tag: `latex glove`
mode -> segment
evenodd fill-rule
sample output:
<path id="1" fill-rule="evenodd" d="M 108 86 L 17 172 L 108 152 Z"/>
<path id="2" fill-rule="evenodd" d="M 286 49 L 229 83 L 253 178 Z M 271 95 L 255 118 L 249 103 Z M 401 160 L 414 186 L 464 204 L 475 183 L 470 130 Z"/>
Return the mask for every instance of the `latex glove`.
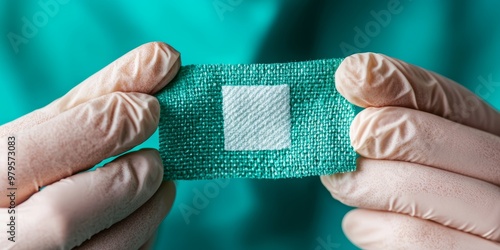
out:
<path id="1" fill-rule="evenodd" d="M 360 156 L 356 172 L 320 177 L 323 183 L 335 198 L 350 206 L 360 207 L 346 214 L 343 223 L 343 231 L 354 244 L 365 249 L 500 249 L 500 114 L 466 89 L 450 80 L 421 68 L 379 54 L 367 53 L 354 55 L 345 59 L 336 73 L 336 86 L 342 95 L 354 104 L 366 108 L 356 116 L 351 126 L 351 143 Z M 491 86 L 481 86 L 476 89 L 477 93 L 485 96 L 492 90 L 500 91 L 500 84 L 491 81 Z"/>
<path id="2" fill-rule="evenodd" d="M 0 224 L 1 230 L 0 245 L 2 249 L 67 249 L 83 244 L 81 248 L 110 249 L 137 249 L 150 238 L 171 207 L 175 194 L 175 188 L 172 182 L 162 182 L 163 168 L 159 153 L 151 148 L 123 155 L 96 171 L 78 173 L 92 167 L 104 159 L 124 152 L 141 143 L 153 134 L 157 127 L 159 119 L 159 102 L 151 95 L 162 88 L 174 77 L 180 66 L 179 53 L 164 43 L 150 43 L 139 47 L 120 58 L 84 81 L 61 98 L 43 108 L 0 127 Z M 7 172 L 8 136 L 16 137 L 15 165 L 16 203 L 16 232 L 15 243 L 8 241 L 7 226 L 11 215 L 5 207 L 9 207 Z M 47 186 L 40 192 L 41 186 Z"/>

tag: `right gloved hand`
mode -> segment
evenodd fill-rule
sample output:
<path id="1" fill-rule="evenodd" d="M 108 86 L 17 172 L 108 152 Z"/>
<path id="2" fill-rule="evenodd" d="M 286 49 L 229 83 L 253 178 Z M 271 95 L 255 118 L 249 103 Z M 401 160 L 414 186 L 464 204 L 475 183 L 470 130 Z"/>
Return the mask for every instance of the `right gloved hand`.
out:
<path id="1" fill-rule="evenodd" d="M 340 93 L 354 104 L 366 108 L 357 115 L 351 126 L 351 144 L 360 155 L 355 172 L 320 177 L 333 197 L 348 205 L 359 207 L 346 215 L 343 222 L 343 229 L 350 240 L 363 249 L 500 249 L 500 114 L 465 88 L 448 79 L 429 71 L 383 55 L 371 53 L 351 55 L 343 61 L 336 73 L 336 86 Z M 484 95 L 488 88 L 499 87 L 491 85 L 477 93 Z"/>

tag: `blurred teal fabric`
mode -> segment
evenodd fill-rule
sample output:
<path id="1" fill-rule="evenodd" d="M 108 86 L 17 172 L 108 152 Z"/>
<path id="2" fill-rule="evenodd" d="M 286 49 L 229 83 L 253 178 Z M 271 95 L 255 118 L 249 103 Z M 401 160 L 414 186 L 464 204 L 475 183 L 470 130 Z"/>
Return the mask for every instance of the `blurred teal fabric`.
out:
<path id="1" fill-rule="evenodd" d="M 437 72 L 463 84 L 472 91 L 489 80 L 500 82 L 500 2 L 492 0 L 472 1 L 415 1 L 407 0 L 369 1 L 285 0 L 228 0 L 138 1 L 61 1 L 57 8 L 47 9 L 45 3 L 51 0 L 36 1 L 1 1 L 0 6 L 0 76 L 0 125 L 43 106 L 62 95 L 81 81 L 131 49 L 150 41 L 165 41 L 181 51 L 183 64 L 214 63 L 266 63 L 342 57 L 354 52 L 369 51 L 384 53 Z M 356 249 L 341 232 L 341 219 L 350 208 L 332 199 L 317 177 L 299 179 L 273 180 L 178 181 L 178 194 L 174 206 L 158 231 L 155 249 L 217 249 L 221 250 L 248 249 Z M 12 46 L 12 34 L 22 35 L 22 28 L 26 20 L 34 21 L 36 27 L 22 43 Z M 500 108 L 500 87 L 494 87 L 483 97 L 495 107 Z M 156 134 L 140 147 L 157 147 L 158 138 Z M 395 6 L 396 10 L 384 19 L 380 16 Z"/>

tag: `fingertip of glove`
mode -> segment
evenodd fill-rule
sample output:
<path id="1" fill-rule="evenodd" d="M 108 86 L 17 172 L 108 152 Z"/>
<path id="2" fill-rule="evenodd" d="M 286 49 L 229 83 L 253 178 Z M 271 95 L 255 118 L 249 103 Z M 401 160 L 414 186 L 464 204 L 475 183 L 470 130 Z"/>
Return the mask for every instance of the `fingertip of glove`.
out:
<path id="1" fill-rule="evenodd" d="M 143 45 L 145 50 L 150 50 L 153 56 L 151 59 L 155 73 L 160 75 L 161 79 L 151 92 L 153 94 L 157 92 L 166 86 L 175 76 L 180 68 L 181 63 L 180 60 L 180 53 L 171 46 L 163 42 L 151 42 Z"/>
<path id="2" fill-rule="evenodd" d="M 140 150 L 137 152 L 142 152 L 150 163 L 147 165 L 151 165 L 152 169 L 154 170 L 150 172 L 150 176 L 152 180 L 162 180 L 163 176 L 163 170 L 164 172 L 162 160 L 158 150 L 151 148 L 144 148 Z"/>
<path id="3" fill-rule="evenodd" d="M 156 127 L 158 126 L 160 117 L 160 113 L 161 109 L 160 104 L 157 98 L 153 97 L 154 96 L 149 96 L 149 100 L 147 109 L 151 112 L 152 117 Z"/>
<path id="4" fill-rule="evenodd" d="M 376 107 L 383 106 L 395 100 L 392 100 L 399 96 L 398 92 L 402 91 L 402 85 L 393 77 L 397 78 L 398 72 L 396 68 L 386 55 L 368 52 L 351 55 L 343 60 L 336 73 L 336 88 L 347 100 L 356 105 L 362 107 Z"/>
<path id="5" fill-rule="evenodd" d="M 387 234 L 386 227 L 380 222 L 385 222 L 382 213 L 361 209 L 355 209 L 348 212 L 344 217 L 342 223 L 342 229 L 348 239 L 357 246 L 363 249 L 386 249 L 383 239 L 387 239 Z"/>
<path id="6" fill-rule="evenodd" d="M 161 184 L 158 192 L 160 192 L 161 201 L 164 213 L 163 216 L 164 217 L 168 214 L 175 200 L 176 196 L 176 186 L 174 182 L 172 181 L 163 181 Z"/>
<path id="7" fill-rule="evenodd" d="M 160 116 L 160 105 L 158 99 L 155 97 L 147 94 L 137 93 L 117 93 L 123 100 L 122 104 L 127 104 L 127 112 L 127 116 L 133 121 L 137 121 L 139 125 L 141 124 L 148 128 L 150 127 L 155 130 L 158 125 Z"/>
<path id="8" fill-rule="evenodd" d="M 356 116 L 351 124 L 350 133 L 351 144 L 356 152 L 365 157 L 379 159 L 386 159 L 407 151 L 403 149 L 409 147 L 408 143 L 414 140 L 416 134 L 415 131 L 417 124 L 415 120 L 412 116 L 413 112 L 404 108 L 394 107 L 383 107 L 379 108 L 367 108 L 362 111 Z M 401 149 L 401 145 L 407 145 Z"/>
<path id="9" fill-rule="evenodd" d="M 345 214 L 342 220 L 342 224 L 341 225 L 343 230 L 346 234 L 350 232 L 351 231 L 353 227 L 355 227 L 357 223 L 355 214 L 359 211 L 356 210 L 351 210 Z"/>
<path id="10" fill-rule="evenodd" d="M 363 210 L 355 209 L 350 211 L 343 217 L 341 226 L 343 231 L 347 238 L 351 241 L 357 241 L 357 237 L 359 233 L 362 229 L 363 221 L 360 221 L 360 218 L 363 218 Z"/>
<path id="11" fill-rule="evenodd" d="M 330 175 L 322 175 L 324 176 L 320 176 L 320 179 L 324 187 L 331 193 L 332 187 L 332 176 Z"/>
<path id="12" fill-rule="evenodd" d="M 353 120 L 350 127 L 350 135 L 351 145 L 356 152 L 360 153 L 365 145 L 373 136 L 376 131 L 376 125 L 380 123 L 378 116 L 380 116 L 381 108 L 368 108 L 363 110 L 359 113 L 356 116 Z"/>
<path id="13" fill-rule="evenodd" d="M 147 125 L 152 125 L 156 131 L 158 125 L 160 117 L 160 105 L 158 99 L 155 97 L 147 94 L 137 93 L 127 93 L 126 95 L 131 97 L 136 100 L 129 102 L 133 105 L 130 105 L 136 107 L 137 113 L 129 112 L 130 115 L 140 114 L 139 111 L 145 114 L 149 114 L 148 116 L 140 115 L 133 118 L 139 120 L 142 118 Z M 144 119 L 144 118 L 150 117 L 150 119 Z"/>
<path id="14" fill-rule="evenodd" d="M 363 101 L 363 92 L 367 89 L 365 85 L 371 82 L 372 75 L 369 69 L 375 60 L 374 58 L 376 54 L 372 53 L 361 53 L 349 56 L 343 60 L 335 74 L 335 81 L 337 90 L 347 99 L 351 102 L 359 106 L 365 107 L 366 105 Z"/>
<path id="15" fill-rule="evenodd" d="M 160 113 L 160 106 L 158 100 L 153 96 L 146 94 L 133 92 L 133 93 L 115 92 L 93 100 L 87 106 L 89 110 L 85 113 L 86 115 L 79 119 L 84 122 L 88 121 L 88 127 L 99 128 L 98 130 L 105 134 L 101 142 L 106 141 L 117 145 L 113 147 L 118 150 L 123 147 L 129 147 L 134 144 L 136 145 L 142 142 L 151 136 L 156 130 L 158 126 Z"/>

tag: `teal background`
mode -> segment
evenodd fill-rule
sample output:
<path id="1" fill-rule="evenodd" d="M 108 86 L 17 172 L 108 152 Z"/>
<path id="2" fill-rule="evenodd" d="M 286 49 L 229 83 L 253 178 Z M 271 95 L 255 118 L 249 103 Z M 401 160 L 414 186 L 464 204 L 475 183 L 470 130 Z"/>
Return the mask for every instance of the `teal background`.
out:
<path id="1" fill-rule="evenodd" d="M 65 1 L 25 44 L 20 44 L 17 54 L 7 38 L 9 31 L 20 35 L 24 18 L 31 19 L 44 10 L 38 1 L 1 1 L 0 8 L 0 124 L 5 123 L 43 106 L 62 95 L 81 81 L 123 54 L 143 43 L 157 40 L 169 43 L 181 52 L 183 64 L 214 63 L 264 63 L 337 57 L 342 57 L 354 51 L 375 51 L 399 58 L 437 72 L 458 81 L 472 90 L 481 83 L 481 77 L 500 81 L 500 2 L 495 0 L 469 1 L 419 1 L 401 0 L 398 13 L 391 15 L 391 20 L 371 31 L 372 36 L 362 42 L 355 43 L 356 27 L 362 30 L 377 21 L 370 11 L 388 10 L 388 1 L 269 0 L 240 0 L 126 1 Z M 340 226 L 342 217 L 349 209 L 331 198 L 317 177 L 287 180 L 231 180 L 226 183 L 211 181 L 196 181 L 178 182 L 178 196 L 170 214 L 160 227 L 155 249 L 332 249 L 321 244 L 330 240 L 337 249 L 355 249 L 343 235 Z M 490 90 L 487 101 L 500 108 L 500 88 Z M 158 140 L 156 135 L 141 146 L 157 147 Z M 347 53 L 341 49 L 342 42 L 357 48 Z M 181 213 L 186 210 L 198 212 L 185 220 Z M 216 6 L 226 5 L 227 11 L 221 14 Z M 206 190 L 212 198 L 200 198 Z"/>

